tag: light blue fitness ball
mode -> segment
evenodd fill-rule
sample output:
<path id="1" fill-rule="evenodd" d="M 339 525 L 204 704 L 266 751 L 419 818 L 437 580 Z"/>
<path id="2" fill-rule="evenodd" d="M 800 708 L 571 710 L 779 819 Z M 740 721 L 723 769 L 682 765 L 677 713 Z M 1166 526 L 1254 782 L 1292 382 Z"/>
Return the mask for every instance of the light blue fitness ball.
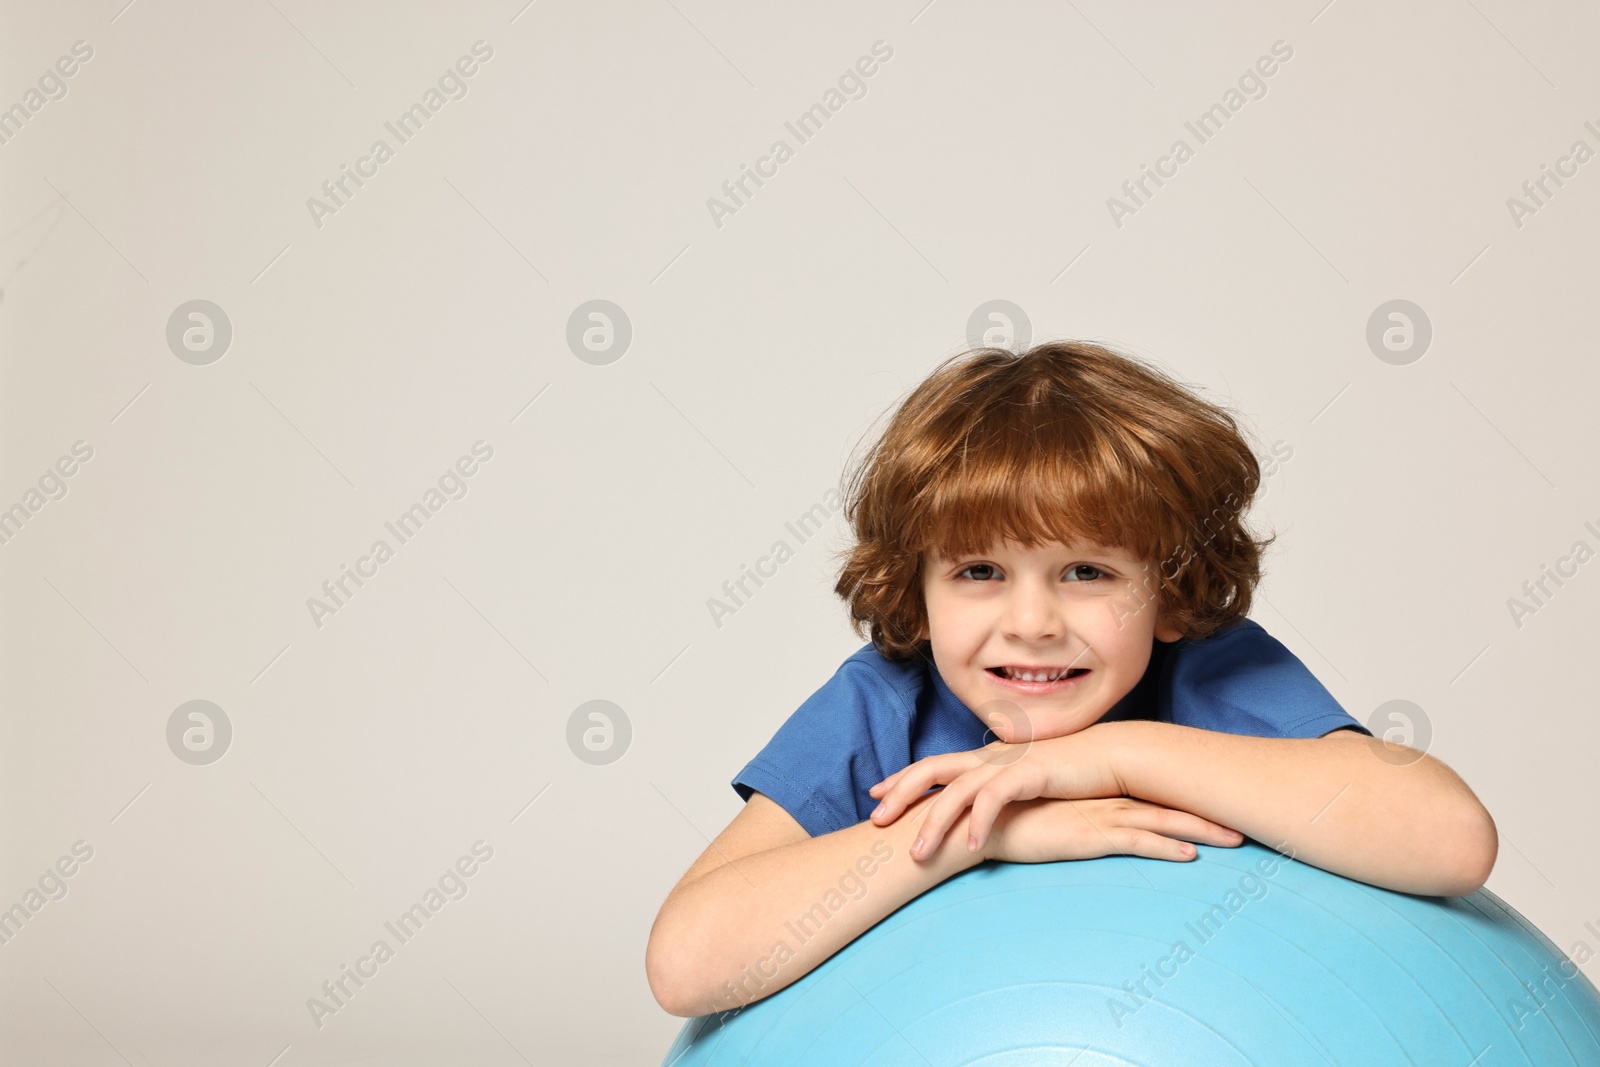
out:
<path id="1" fill-rule="evenodd" d="M 1180 863 L 1123 856 L 1044 864 L 983 863 L 907 903 L 800 980 L 740 1010 L 688 1019 L 663 1067 L 814 1065 L 818 1067 L 954 1067 L 1136 1067 L 1438 1064 L 1447 1067 L 1543 1067 L 1600 1065 L 1600 995 L 1574 963 L 1520 915 L 1487 889 L 1456 899 L 1394 893 L 1325 872 L 1249 840 L 1236 849 L 1199 845 L 1197 859 Z M 806 930 L 795 921 L 783 934 L 792 949 Z M 834 897 L 838 916 L 855 902 Z"/>

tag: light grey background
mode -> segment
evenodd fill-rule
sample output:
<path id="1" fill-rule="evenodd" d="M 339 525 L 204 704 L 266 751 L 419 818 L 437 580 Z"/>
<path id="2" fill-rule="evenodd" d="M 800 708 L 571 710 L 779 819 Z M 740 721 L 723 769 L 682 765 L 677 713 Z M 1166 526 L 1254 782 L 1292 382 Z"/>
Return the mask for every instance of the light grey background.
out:
<path id="1" fill-rule="evenodd" d="M 859 644 L 830 588 L 842 517 L 803 546 L 784 526 L 823 500 L 862 435 L 939 360 L 965 347 L 968 316 L 994 298 L 1025 309 L 1034 338 L 1087 337 L 1154 360 L 1247 413 L 1258 453 L 1292 447 L 1254 517 L 1279 535 L 1254 617 L 1298 654 L 1358 719 L 1399 698 L 1421 708 L 1431 751 L 1462 774 L 1497 818 L 1503 845 L 1490 885 L 1568 951 L 1600 917 L 1592 817 L 1599 734 L 1591 676 L 1600 563 L 1588 563 L 1519 627 L 1506 602 L 1579 540 L 1600 549 L 1594 300 L 1600 161 L 1590 161 L 1519 227 L 1506 202 L 1600 123 L 1593 8 L 1573 3 L 928 4 L 534 3 L 111 2 L 4 6 L 0 107 L 12 106 L 80 39 L 94 54 L 0 149 L 1 509 L 13 506 L 81 439 L 94 453 L 0 550 L 4 626 L 0 908 L 17 904 L 79 840 L 94 853 L 0 950 L 0 1030 L 7 1064 L 657 1063 L 681 1024 L 654 1005 L 642 966 L 648 928 L 671 885 L 740 807 L 728 780 Z M 320 1029 L 306 1004 L 481 839 L 493 858 Z M 1294 56 L 1120 228 L 1107 205 L 1278 42 Z M 1433 324 L 1432 346 L 1408 366 L 1380 361 L 1365 341 L 1368 316 L 1394 298 L 1414 301 Z M 220 361 L 191 366 L 167 346 L 168 317 L 196 298 L 221 306 L 234 334 Z M 234 730 L 222 759 L 193 766 L 167 746 L 168 719 L 188 700 L 214 701 Z M 567 346 L 568 317 L 596 298 L 621 307 L 634 335 L 621 359 L 594 366 Z M 596 767 L 568 748 L 569 717 L 596 698 L 621 707 L 633 732 L 622 758 Z M 406 145 L 384 129 L 480 39 L 494 54 Z M 407 545 L 384 530 L 479 440 L 494 453 Z M 881 39 L 894 54 L 806 145 L 785 129 Z M 395 155 L 319 228 L 305 202 L 382 137 Z M 719 227 L 706 202 L 782 137 L 796 155 Z M 719 627 L 707 601 L 782 538 L 797 555 Z M 396 555 L 318 627 L 306 602 L 382 537 Z"/>

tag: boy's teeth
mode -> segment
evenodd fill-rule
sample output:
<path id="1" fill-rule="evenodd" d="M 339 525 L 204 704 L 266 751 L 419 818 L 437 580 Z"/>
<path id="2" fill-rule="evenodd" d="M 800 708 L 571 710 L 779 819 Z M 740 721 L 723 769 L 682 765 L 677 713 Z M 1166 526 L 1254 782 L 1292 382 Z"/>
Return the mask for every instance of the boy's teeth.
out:
<path id="1" fill-rule="evenodd" d="M 1002 672 L 1008 679 L 1034 682 L 1059 680 L 1069 673 L 1070 667 L 1051 672 L 1018 671 L 1008 667 L 1003 667 Z"/>

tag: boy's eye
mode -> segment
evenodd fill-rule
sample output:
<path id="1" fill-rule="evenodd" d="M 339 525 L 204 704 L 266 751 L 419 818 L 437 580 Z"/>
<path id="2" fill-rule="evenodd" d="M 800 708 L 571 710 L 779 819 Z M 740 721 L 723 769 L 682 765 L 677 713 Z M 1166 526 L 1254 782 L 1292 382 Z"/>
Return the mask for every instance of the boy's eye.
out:
<path id="1" fill-rule="evenodd" d="M 1071 581 L 1093 581 L 1108 577 L 1106 572 L 1095 566 L 1086 564 L 1079 564 L 1068 569 L 1066 573 Z M 992 572 L 997 569 L 991 564 L 981 563 L 970 565 L 959 572 L 956 577 L 966 577 L 974 571 Z M 982 578 L 973 578 L 980 581 L 986 580 Z M 1086 577 L 1082 572 L 1090 572 Z"/>

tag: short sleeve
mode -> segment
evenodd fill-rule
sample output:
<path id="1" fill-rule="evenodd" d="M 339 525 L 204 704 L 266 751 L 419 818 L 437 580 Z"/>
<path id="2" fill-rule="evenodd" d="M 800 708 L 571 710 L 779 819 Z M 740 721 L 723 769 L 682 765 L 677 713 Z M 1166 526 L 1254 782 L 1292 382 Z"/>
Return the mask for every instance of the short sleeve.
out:
<path id="1" fill-rule="evenodd" d="M 1168 711 L 1174 723 L 1248 736 L 1313 738 L 1347 726 L 1371 737 L 1371 731 L 1352 717 L 1289 649 L 1252 620 L 1246 619 L 1206 639 L 1177 641 L 1165 664 Z"/>
<path id="2" fill-rule="evenodd" d="M 876 804 L 866 791 L 887 775 L 884 766 L 902 767 L 909 762 L 909 726 L 911 710 L 903 697 L 871 667 L 858 661 L 848 661 L 786 720 L 766 746 L 730 782 L 745 802 L 757 790 L 785 809 L 813 837 L 855 825 L 870 815 L 861 811 L 862 803 Z"/>

